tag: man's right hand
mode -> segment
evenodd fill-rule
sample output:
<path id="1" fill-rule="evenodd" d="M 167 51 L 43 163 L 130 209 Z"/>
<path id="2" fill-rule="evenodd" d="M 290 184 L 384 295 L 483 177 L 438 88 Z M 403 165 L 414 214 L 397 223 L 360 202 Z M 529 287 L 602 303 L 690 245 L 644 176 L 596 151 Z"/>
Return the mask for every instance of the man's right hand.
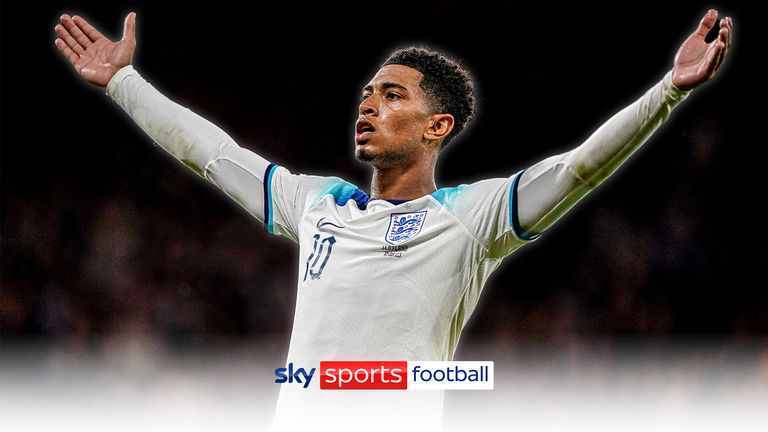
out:
<path id="1" fill-rule="evenodd" d="M 94 84 L 105 87 L 118 70 L 131 63 L 136 44 L 135 28 L 136 15 L 133 11 L 125 17 L 123 38 L 117 42 L 113 42 L 104 36 L 84 19 L 78 16 L 71 17 L 65 13 L 60 19 L 61 23 L 55 26 L 55 31 L 59 37 L 55 41 L 55 45 L 59 50 L 70 62 L 84 79 Z"/>

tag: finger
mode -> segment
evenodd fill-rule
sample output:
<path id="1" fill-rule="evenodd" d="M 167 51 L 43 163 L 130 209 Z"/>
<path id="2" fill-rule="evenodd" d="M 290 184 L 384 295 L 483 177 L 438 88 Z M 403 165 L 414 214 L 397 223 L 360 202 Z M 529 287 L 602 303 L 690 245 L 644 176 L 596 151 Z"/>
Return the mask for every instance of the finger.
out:
<path id="1" fill-rule="evenodd" d="M 695 33 L 703 38 L 705 37 L 715 24 L 717 20 L 717 11 L 714 9 L 710 9 L 705 15 L 702 19 Z"/>
<path id="2" fill-rule="evenodd" d="M 55 41 L 55 45 L 59 50 L 67 59 L 74 67 L 76 63 L 79 57 L 62 39 L 58 38 Z"/>
<path id="3" fill-rule="evenodd" d="M 709 74 L 710 80 L 717 73 L 722 65 L 725 57 L 725 48 L 723 47 L 720 51 L 716 58 L 714 67 L 710 72 L 710 76 Z"/>
<path id="4" fill-rule="evenodd" d="M 721 27 L 718 37 L 718 41 L 722 43 L 724 47 L 722 57 L 725 57 L 728 51 L 729 47 L 730 35 L 730 31 L 727 27 L 723 27 L 722 29 Z"/>
<path id="5" fill-rule="evenodd" d="M 81 54 L 85 51 L 83 47 L 79 44 L 61 24 L 55 25 L 55 30 L 57 34 L 66 44 L 70 48 L 77 54 Z"/>
<path id="6" fill-rule="evenodd" d="M 708 80 L 714 78 L 720 69 L 723 63 L 724 57 L 724 51 L 721 51 L 716 61 L 716 65 L 715 66 L 710 72 L 708 76 Z"/>
<path id="7" fill-rule="evenodd" d="M 726 37 L 725 44 L 726 50 L 730 49 L 730 48 L 732 44 L 733 32 L 733 27 L 732 18 L 730 17 L 726 17 L 725 20 L 726 21 L 725 26 L 727 28 L 728 32 L 727 39 Z"/>
<path id="8" fill-rule="evenodd" d="M 723 42 L 721 42 L 722 46 L 719 61 L 716 69 L 720 69 L 720 68 L 726 57 L 728 53 L 728 46 Z"/>
<path id="9" fill-rule="evenodd" d="M 92 42 L 83 32 L 77 25 L 69 15 L 64 14 L 61 18 L 61 22 L 66 29 L 75 40 L 86 50 Z"/>
<path id="10" fill-rule="evenodd" d="M 717 40 L 711 46 L 711 47 L 707 53 L 704 68 L 706 72 L 708 79 L 712 77 L 717 70 L 719 64 L 718 64 L 724 48 L 724 46 L 721 41 Z"/>
<path id="11" fill-rule="evenodd" d="M 105 37 L 101 33 L 86 21 L 86 20 L 79 16 L 75 15 L 72 18 L 77 25 L 87 36 L 92 42 Z"/>
<path id="12" fill-rule="evenodd" d="M 122 40 L 131 40 L 135 41 L 136 14 L 135 12 L 130 12 L 126 17 L 124 23 L 124 31 Z"/>

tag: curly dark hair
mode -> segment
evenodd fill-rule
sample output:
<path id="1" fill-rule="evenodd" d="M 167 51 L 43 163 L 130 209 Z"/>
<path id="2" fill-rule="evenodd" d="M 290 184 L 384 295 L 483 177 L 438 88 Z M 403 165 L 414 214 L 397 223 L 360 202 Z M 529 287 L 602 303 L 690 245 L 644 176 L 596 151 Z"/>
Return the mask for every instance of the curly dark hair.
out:
<path id="1" fill-rule="evenodd" d="M 408 47 L 395 50 L 381 66 L 395 64 L 408 66 L 422 73 L 423 77 L 420 82 L 420 86 L 430 100 L 430 109 L 435 113 L 448 113 L 454 117 L 454 127 L 450 134 L 446 136 L 441 145 L 441 150 L 465 129 L 474 116 L 475 108 L 475 85 L 468 71 L 461 66 L 456 60 L 450 58 L 443 54 L 424 47 Z"/>

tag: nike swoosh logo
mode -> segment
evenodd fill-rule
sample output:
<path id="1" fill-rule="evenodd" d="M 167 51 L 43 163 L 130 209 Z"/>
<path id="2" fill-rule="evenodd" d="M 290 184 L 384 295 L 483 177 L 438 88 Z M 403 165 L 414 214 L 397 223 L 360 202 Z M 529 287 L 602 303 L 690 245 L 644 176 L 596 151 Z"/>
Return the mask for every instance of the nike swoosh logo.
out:
<path id="1" fill-rule="evenodd" d="M 327 218 L 324 217 L 317 221 L 317 226 L 318 230 L 320 227 L 327 225 L 330 225 L 341 229 L 345 228 L 345 227 L 337 225 L 331 222 L 325 221 L 327 222 L 323 222 L 323 220 Z"/>

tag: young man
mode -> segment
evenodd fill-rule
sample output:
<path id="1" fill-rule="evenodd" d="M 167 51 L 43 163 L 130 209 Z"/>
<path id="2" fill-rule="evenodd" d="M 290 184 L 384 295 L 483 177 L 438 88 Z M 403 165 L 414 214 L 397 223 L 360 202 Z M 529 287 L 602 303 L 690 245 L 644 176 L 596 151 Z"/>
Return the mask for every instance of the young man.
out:
<path id="1" fill-rule="evenodd" d="M 717 21 L 717 12 L 709 10 L 694 33 L 680 47 L 671 70 L 641 98 L 612 117 L 578 148 L 549 158 L 513 175 L 449 188 L 436 188 L 433 174 L 441 150 L 464 129 L 474 114 L 474 85 L 465 69 L 442 54 L 421 48 L 408 48 L 394 52 L 363 89 L 355 131 L 355 157 L 373 166 L 370 195 L 340 178 L 293 174 L 288 170 L 238 146 L 228 135 L 209 122 L 166 98 L 145 81 L 130 64 L 135 46 L 135 13 L 126 16 L 123 40 L 111 42 L 81 17 L 62 16 L 55 44 L 83 78 L 102 87 L 155 142 L 207 180 L 216 185 L 265 225 L 268 232 L 287 237 L 300 245 L 297 300 L 288 360 L 301 366 L 316 368 L 321 360 L 452 360 L 461 332 L 475 308 L 485 282 L 506 256 L 535 238 L 614 171 L 668 118 L 670 111 L 686 97 L 688 91 L 716 76 L 731 45 L 732 19 L 722 18 L 717 39 L 707 44 L 704 38 Z M 350 409 L 342 392 L 320 392 L 295 386 L 282 386 L 275 425 L 279 428 L 303 424 L 339 426 L 338 416 Z M 370 407 L 381 407 L 381 396 L 399 405 L 396 410 L 409 413 L 408 421 L 423 420 L 420 426 L 438 426 L 443 393 L 425 392 L 355 393 L 355 411 L 364 417 Z M 325 424 L 316 416 L 291 414 L 296 402 L 325 414 Z"/>

